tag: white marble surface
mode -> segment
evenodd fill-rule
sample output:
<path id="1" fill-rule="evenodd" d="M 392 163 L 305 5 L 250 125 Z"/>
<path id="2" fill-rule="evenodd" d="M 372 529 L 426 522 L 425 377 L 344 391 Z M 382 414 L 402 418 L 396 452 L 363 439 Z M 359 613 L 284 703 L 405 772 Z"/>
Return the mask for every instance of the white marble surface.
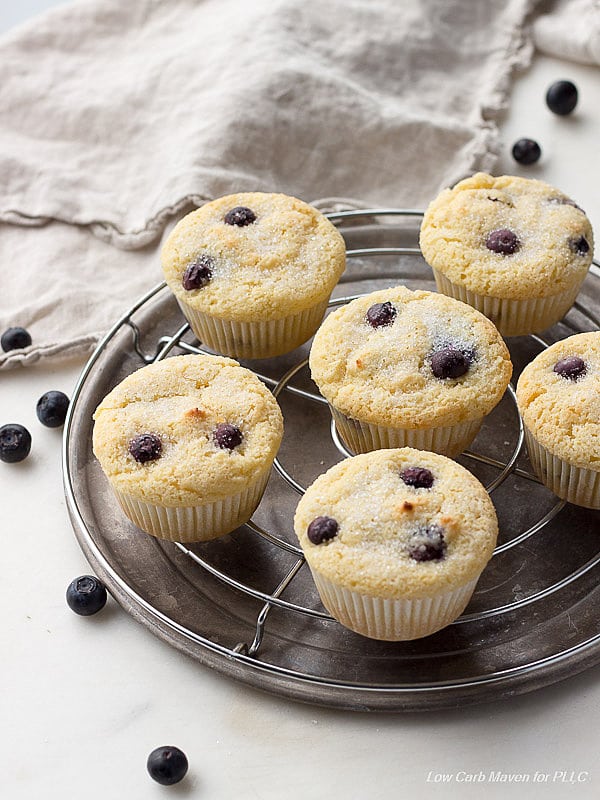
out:
<path id="1" fill-rule="evenodd" d="M 67 609 L 63 594 L 71 579 L 90 570 L 71 531 L 61 488 L 60 431 L 44 429 L 34 416 L 37 397 L 50 388 L 72 392 L 81 363 L 0 373 L 0 424 L 16 420 L 29 428 L 33 437 L 32 455 L 20 465 L 0 464 L 0 495 L 2 550 L 0 565 L 2 608 L 0 675 L 2 683 L 0 750 L 3 754 L 2 796 L 10 800 L 75 797 L 144 800 L 163 797 L 268 800 L 342 797 L 351 800 L 386 798 L 480 798 L 483 789 L 489 798 L 592 798 L 600 796 L 600 773 L 597 752 L 600 711 L 600 666 L 539 692 L 505 701 L 445 712 L 399 715 L 345 713 L 297 704 L 250 689 L 198 665 L 155 638 L 111 601 L 98 617 L 79 618 Z M 597 70 L 539 57 L 530 70 L 516 81 L 510 111 L 502 125 L 505 147 L 499 170 L 543 178 L 565 190 L 587 210 L 596 230 L 600 232 L 600 198 L 597 160 L 600 123 L 600 83 Z M 144 768 L 147 754 L 159 744 L 176 744 L 187 753 L 191 769 L 183 784 L 168 788 L 152 783 Z M 544 107 L 544 91 L 553 79 L 571 78 L 580 88 L 580 106 L 573 118 L 557 118 Z M 510 158 L 510 144 L 524 134 L 540 140 L 545 155 L 537 167 L 520 168 Z M 459 778 L 494 771 L 551 775 L 545 784 L 466 783 Z M 32 0 L 18 4 L 2 3 L 0 28 L 6 28 L 53 3 Z M 450 774 L 450 783 L 435 783 L 434 774 Z M 556 770 L 566 775 L 553 782 Z"/>

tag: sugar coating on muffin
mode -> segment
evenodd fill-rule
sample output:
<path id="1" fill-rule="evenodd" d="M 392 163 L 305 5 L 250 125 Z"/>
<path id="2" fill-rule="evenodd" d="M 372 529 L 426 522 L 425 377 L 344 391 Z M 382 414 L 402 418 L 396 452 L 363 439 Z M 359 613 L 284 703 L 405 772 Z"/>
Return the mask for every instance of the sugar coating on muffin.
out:
<path id="1" fill-rule="evenodd" d="M 229 358 L 190 355 L 173 357 L 142 368 L 127 377 L 104 398 L 94 413 L 93 450 L 110 482 L 119 492 L 164 506 L 205 504 L 241 491 L 269 466 L 276 454 L 282 438 L 283 422 L 279 406 L 271 393 L 254 374 Z"/>
<path id="2" fill-rule="evenodd" d="M 178 300 L 203 313 L 232 320 L 279 319 L 302 311 L 328 297 L 345 268 L 345 244 L 342 236 L 323 214 L 302 201 L 286 195 L 254 192 L 229 195 L 210 202 L 183 218 L 173 229 L 162 250 L 162 263 L 166 281 Z"/>
<path id="3" fill-rule="evenodd" d="M 428 207 L 421 226 L 420 244 L 425 260 L 452 282 L 479 294 L 510 299 L 522 299 L 558 295 L 581 282 L 587 273 L 593 254 L 593 236 L 590 223 L 584 212 L 566 195 L 544 182 L 512 176 L 493 177 L 484 173 L 478 173 L 439 194 Z"/>
<path id="4" fill-rule="evenodd" d="M 524 422 L 539 443 L 553 454 L 575 466 L 600 471 L 600 331 L 573 335 L 554 344 L 542 352 L 523 370 L 517 385 L 517 400 Z"/>
<path id="5" fill-rule="evenodd" d="M 330 314 L 316 334 L 310 354 L 310 366 L 313 378 L 326 399 L 347 416 L 377 424 L 408 428 L 452 425 L 484 416 L 499 402 L 511 377 L 512 367 L 508 350 L 493 324 L 480 313 L 460 301 L 427 291 L 412 291 L 404 287 L 394 287 L 361 297 Z M 384 324 L 376 324 L 383 313 Z M 463 362 L 457 370 L 455 362 Z"/>
<path id="6" fill-rule="evenodd" d="M 492 555 L 498 532 L 497 519 L 493 504 L 484 488 L 472 474 L 452 460 L 430 452 L 405 447 L 359 455 L 339 463 L 317 478 L 299 502 L 295 516 L 294 526 L 309 566 L 340 586 L 352 591 L 384 598 L 416 599 L 453 590 L 477 578 Z M 334 536 L 316 544 L 309 537 L 309 527 L 319 516 L 335 520 L 338 529 Z M 416 470 L 430 474 L 432 481 L 410 481 Z"/>

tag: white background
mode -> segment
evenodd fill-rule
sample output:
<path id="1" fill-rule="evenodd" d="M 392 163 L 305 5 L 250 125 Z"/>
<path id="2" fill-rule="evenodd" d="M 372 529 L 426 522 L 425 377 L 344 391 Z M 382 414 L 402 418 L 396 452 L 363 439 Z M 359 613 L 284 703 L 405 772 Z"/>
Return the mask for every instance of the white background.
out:
<path id="1" fill-rule="evenodd" d="M 600 666 L 537 693 L 455 711 L 390 715 L 338 712 L 291 702 L 247 688 L 201 666 L 168 647 L 135 622 L 110 599 L 100 616 L 80 619 L 66 608 L 64 592 L 71 579 L 90 570 L 70 528 L 62 492 L 60 454 L 61 432 L 41 427 L 34 414 L 37 398 L 49 388 L 71 392 L 82 364 L 74 363 L 58 367 L 40 367 L 0 373 L 0 425 L 13 420 L 26 425 L 33 434 L 32 456 L 19 465 L 0 464 L 1 559 L 0 566 L 2 614 L 0 660 L 2 724 L 0 728 L 0 794 L 8 800 L 85 797 L 135 800 L 172 797 L 223 798 L 344 798 L 348 800 L 387 798 L 492 798 L 594 798 L 600 796 L 598 725 L 600 718 Z M 516 81 L 509 113 L 502 125 L 504 148 L 498 172 L 512 172 L 545 179 L 571 195 L 588 212 L 596 231 L 600 232 L 600 196 L 597 164 L 600 123 L 600 85 L 598 70 L 539 56 L 530 70 Z M 148 753 L 159 744 L 176 744 L 188 754 L 191 772 L 182 784 L 168 788 L 152 783 L 144 768 Z M 546 87 L 558 78 L 571 78 L 580 88 L 580 105 L 572 118 L 556 118 L 544 105 Z M 549 773 L 549 783 L 518 785 L 457 783 L 460 773 Z M 521 168 L 509 157 L 512 142 L 523 135 L 539 140 L 544 158 L 536 167 Z M 54 3 L 42 0 L 12 3 L 2 2 L 0 25 L 3 30 Z M 589 774 L 586 783 L 551 783 L 555 770 Z M 451 773 L 451 784 L 428 783 L 428 773 Z"/>

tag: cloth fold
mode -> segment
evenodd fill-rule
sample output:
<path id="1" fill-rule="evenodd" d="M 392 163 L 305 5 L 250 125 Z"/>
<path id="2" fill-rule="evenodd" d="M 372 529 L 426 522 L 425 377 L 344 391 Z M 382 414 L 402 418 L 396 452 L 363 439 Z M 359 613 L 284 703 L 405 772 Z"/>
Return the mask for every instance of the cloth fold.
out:
<path id="1" fill-rule="evenodd" d="M 600 65 L 600 0 L 560 0 L 552 3 L 547 13 L 542 13 L 533 23 L 533 37 L 536 48 L 544 53 L 586 64 Z"/>
<path id="2" fill-rule="evenodd" d="M 4 178 L 0 202 L 0 249 L 4 266 L 0 328 L 18 324 L 31 329 L 34 342 L 28 352 L 0 355 L 0 367 L 86 350 L 121 312 L 160 277 L 158 242 L 168 222 L 209 199 L 238 190 L 282 191 L 326 207 L 424 206 L 437 191 L 477 169 L 492 170 L 499 147 L 496 118 L 505 105 L 513 71 L 528 65 L 533 50 L 526 25 L 535 0 L 472 3 L 468 0 L 329 0 L 253 0 L 252 4 L 241 0 L 84 0 L 56 9 L 13 32 L 0 41 L 0 79 L 4 101 L 0 110 L 0 169 Z"/>

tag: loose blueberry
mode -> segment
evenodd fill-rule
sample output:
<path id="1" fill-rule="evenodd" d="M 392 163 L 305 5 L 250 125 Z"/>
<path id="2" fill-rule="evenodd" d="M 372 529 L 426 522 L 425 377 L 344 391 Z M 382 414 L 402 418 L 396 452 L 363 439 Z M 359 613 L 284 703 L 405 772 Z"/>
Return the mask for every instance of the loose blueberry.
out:
<path id="1" fill-rule="evenodd" d="M 183 276 L 182 281 L 183 288 L 187 291 L 202 288 L 208 284 L 213 277 L 214 259 L 208 255 L 204 254 L 188 265 Z"/>
<path id="2" fill-rule="evenodd" d="M 318 545 L 335 537 L 338 532 L 339 526 L 336 520 L 330 517 L 324 516 L 318 516 L 310 523 L 307 529 L 307 535 L 309 539 L 313 544 Z"/>
<path id="3" fill-rule="evenodd" d="M 162 443 L 160 437 L 152 433 L 143 433 L 133 438 L 129 444 L 129 452 L 138 463 L 144 463 L 158 459 L 161 455 L 162 451 Z"/>
<path id="4" fill-rule="evenodd" d="M 569 356 L 558 361 L 554 366 L 553 371 L 562 377 L 576 382 L 581 377 L 585 375 L 587 369 L 586 364 L 579 356 Z"/>
<path id="5" fill-rule="evenodd" d="M 498 229 L 491 232 L 486 239 L 486 247 L 492 251 L 504 255 L 508 255 L 512 254 L 518 250 L 520 246 L 520 242 L 516 234 L 512 231 L 508 229 Z"/>
<path id="6" fill-rule="evenodd" d="M 450 346 L 432 353 L 430 362 L 432 371 L 435 377 L 439 379 L 458 378 L 465 374 L 468 370 L 470 366 L 470 359 L 462 351 Z"/>
<path id="7" fill-rule="evenodd" d="M 222 449 L 226 449 L 231 451 L 240 445 L 243 439 L 243 435 L 240 429 L 236 426 L 226 423 L 222 423 L 217 426 L 213 432 L 213 438 L 217 445 Z"/>
<path id="8" fill-rule="evenodd" d="M 162 785 L 172 785 L 182 781 L 188 770 L 188 761 L 186 755 L 178 748 L 174 746 L 162 746 L 152 751 L 148 757 L 147 762 L 147 770 L 151 777 L 157 782 Z"/>
<path id="9" fill-rule="evenodd" d="M 224 218 L 224 222 L 227 224 L 242 227 L 249 225 L 255 222 L 256 218 L 256 213 L 249 208 L 242 206 L 238 206 L 227 212 Z"/>
<path id="10" fill-rule="evenodd" d="M 587 239 L 583 236 L 577 238 L 569 240 L 569 246 L 571 250 L 575 253 L 580 256 L 584 256 L 590 251 L 590 246 Z"/>
<path id="11" fill-rule="evenodd" d="M 28 331 L 21 327 L 10 327 L 2 335 L 0 339 L 0 344 L 5 353 L 12 350 L 25 348 L 32 344 L 32 340 Z"/>
<path id="12" fill-rule="evenodd" d="M 28 430 L 23 426 L 19 424 L 7 424 L 0 427 L 0 460 L 7 463 L 15 463 L 24 460 L 29 454 L 31 447 L 31 436 Z"/>
<path id="13" fill-rule="evenodd" d="M 397 311 L 391 302 L 387 301 L 383 303 L 376 303 L 369 308 L 366 314 L 366 320 L 371 327 L 375 328 L 387 326 L 391 325 L 394 321 L 397 315 Z"/>
<path id="14" fill-rule="evenodd" d="M 556 114 L 561 115 L 567 115 L 573 111 L 577 104 L 578 100 L 578 91 L 576 87 L 572 82 L 563 80 L 553 83 L 549 88 L 546 95 L 546 103 L 550 110 Z"/>
<path id="15" fill-rule="evenodd" d="M 405 469 L 400 473 L 400 477 L 406 485 L 416 488 L 424 488 L 429 489 L 433 485 L 434 477 L 431 471 L 425 468 L 415 467 L 410 467 Z"/>
<path id="16" fill-rule="evenodd" d="M 38 401 L 36 411 L 39 421 L 44 425 L 51 428 L 59 427 L 64 424 L 69 403 L 69 398 L 63 392 L 54 390 L 45 393 Z"/>
<path id="17" fill-rule="evenodd" d="M 421 528 L 416 531 L 411 538 L 408 544 L 408 550 L 410 557 L 419 562 L 442 559 L 445 555 L 446 545 L 442 528 L 438 525 L 434 524 L 433 525 Z"/>
<path id="18" fill-rule="evenodd" d="M 521 138 L 512 146 L 512 155 L 516 162 L 526 165 L 530 165 L 538 161 L 541 156 L 541 149 L 538 143 L 534 140 L 527 138 Z"/>
<path id="19" fill-rule="evenodd" d="M 73 580 L 69 585 L 66 592 L 66 598 L 68 606 L 77 614 L 83 616 L 89 616 L 98 612 L 105 606 L 107 599 L 107 594 L 106 589 L 102 582 L 94 576 L 88 575 L 84 575 Z"/>

